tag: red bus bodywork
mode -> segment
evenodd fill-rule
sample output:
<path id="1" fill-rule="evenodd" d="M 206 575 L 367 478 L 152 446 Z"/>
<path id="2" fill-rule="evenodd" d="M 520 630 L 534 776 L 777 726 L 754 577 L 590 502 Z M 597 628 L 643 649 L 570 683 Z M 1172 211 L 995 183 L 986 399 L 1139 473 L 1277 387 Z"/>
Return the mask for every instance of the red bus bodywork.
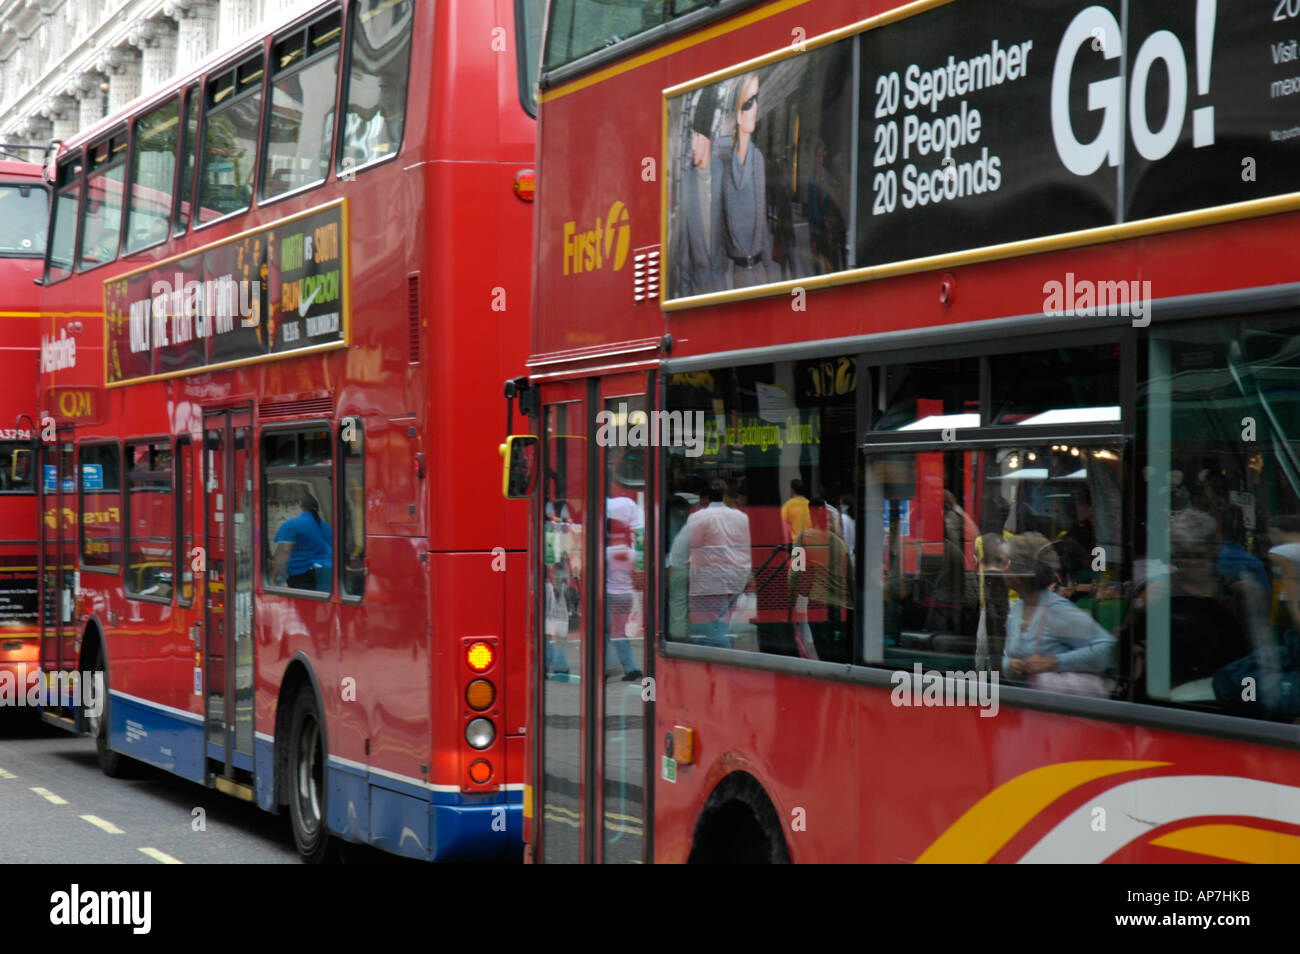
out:
<path id="1" fill-rule="evenodd" d="M 1161 862 L 1248 859 L 1196 826 L 1247 815 L 1246 826 L 1296 835 L 1300 760 L 1294 743 L 1218 716 L 1213 724 L 1180 724 L 1139 705 L 1083 716 L 1007 690 L 997 719 L 968 708 L 895 708 L 887 682 L 853 666 L 830 672 L 684 652 L 666 639 L 663 598 L 647 600 L 653 682 L 644 735 L 646 861 L 687 862 L 728 780 L 745 779 L 744 807 L 793 862 L 1017 861 L 1039 845 L 1054 845 L 1055 859 Z M 864 342 L 844 349 L 869 353 L 873 336 L 950 329 L 1006 316 L 1042 315 L 1046 280 L 1067 275 L 1140 275 L 1168 298 L 1294 286 L 1300 265 L 1295 241 L 1300 215 L 1288 212 L 1017 255 L 1005 251 L 979 261 L 814 286 L 805 309 L 793 308 L 790 282 L 764 297 L 665 310 L 628 263 L 574 253 L 572 237 L 621 230 L 630 249 L 656 256 L 666 235 L 664 174 L 646 175 L 647 163 L 666 160 L 667 90 L 842 28 L 903 9 L 891 0 L 740 3 L 733 13 L 607 58 L 542 84 L 534 323 L 529 369 L 534 405 L 583 408 L 590 436 L 601 398 L 644 391 L 655 408 L 674 372 L 680 379 L 763 359 L 743 352 L 843 339 Z M 1085 839 L 1061 834 L 1106 798 L 1161 820 L 1132 837 Z M 592 833 L 600 828 L 603 762 L 584 755 L 576 826 L 584 835 L 571 860 L 607 859 Z M 547 854 L 541 822 L 551 795 L 539 730 L 529 758 L 525 836 L 535 861 Z M 647 558 L 658 594 L 665 588 L 666 504 L 662 489 L 650 494 L 645 524 L 655 528 Z M 531 648 L 543 646 L 541 494 L 533 512 Z M 601 753 L 605 709 L 583 702 L 575 751 Z M 550 714 L 548 666 L 533 652 L 528 710 L 536 720 Z M 672 779 L 659 771 L 674 742 L 694 742 L 693 760 L 677 763 Z M 753 538 L 776 535 L 778 514 L 753 508 Z M 591 607 L 599 604 L 600 563 L 588 569 Z M 1228 808 L 1216 793 L 1235 784 L 1243 795 L 1238 806 Z M 1271 841 L 1253 860 L 1277 860 L 1286 852 Z M 912 527 L 939 519 L 934 509 L 911 515 Z M 598 442 L 590 439 L 593 475 L 600 471 Z M 593 638 L 597 673 L 606 650 Z M 586 487 L 588 505 L 598 507 L 600 492 Z"/>
<path id="2" fill-rule="evenodd" d="M 48 285 L 43 292 L 45 334 L 76 338 L 73 366 L 41 376 L 41 407 L 59 426 L 46 460 L 59 463 L 67 487 L 42 501 L 51 527 L 59 510 L 69 517 L 62 540 L 46 535 L 46 587 L 61 589 L 76 607 L 44 623 L 46 669 L 93 669 L 102 651 L 109 689 L 107 743 L 110 750 L 280 811 L 293 784 L 287 732 L 295 697 L 305 693 L 321 714 L 327 830 L 344 839 L 427 860 L 507 856 L 517 852 L 523 752 L 523 507 L 503 503 L 495 491 L 496 447 L 482 438 L 502 426 L 500 384 L 524 357 L 532 207 L 516 196 L 515 178 L 533 162 L 534 121 L 521 102 L 513 2 L 416 2 L 401 149 L 389 160 L 351 171 L 340 165 L 337 137 L 325 181 Z M 347 347 L 107 387 L 104 324 L 106 286 L 138 271 L 323 207 L 343 223 L 344 289 L 351 296 Z M 363 596 L 308 599 L 266 592 L 270 557 L 235 570 L 222 528 L 225 507 L 254 522 L 253 548 L 262 549 L 263 434 L 303 422 L 321 425 L 334 441 L 352 424 L 364 435 L 364 496 L 333 522 L 365 520 L 364 561 L 347 567 L 364 584 Z M 90 570 L 76 557 L 73 453 L 88 444 L 183 440 L 199 451 L 178 488 L 181 524 L 193 535 L 147 552 L 128 583 L 138 592 L 161 579 L 170 597 L 133 597 L 121 573 Z M 341 10 L 345 25 L 355 4 L 321 6 L 229 50 L 63 146 L 61 162 L 158 105 L 259 51 L 269 63 L 273 40 L 324 12 Z M 253 659 L 210 654 L 233 570 L 251 588 Z M 227 679 L 228 669 L 252 670 L 252 739 L 223 744 L 227 715 L 205 713 L 205 691 Z M 489 711 L 473 714 L 463 702 L 468 681 L 475 677 L 464 659 L 469 637 L 488 640 L 497 650 L 485 674 L 496 685 Z M 471 716 L 492 717 L 496 738 L 476 751 L 465 740 Z M 236 461 L 238 486 L 209 470 L 214 448 Z M 155 523 L 158 499 L 131 514 L 135 534 Z M 125 519 L 101 507 L 120 552 Z M 180 579 L 194 572 L 194 599 L 177 600 Z M 83 713 L 63 713 L 69 727 L 92 728 Z M 487 778 L 470 776 L 470 763 L 487 759 Z M 497 428 L 484 428 L 484 413 L 500 415 Z"/>
<path id="3" fill-rule="evenodd" d="M 6 450 L 0 463 L 6 472 L 0 486 L 0 560 L 0 674 L 10 673 L 17 691 L 24 694 L 29 672 L 39 669 L 39 640 L 37 596 L 36 507 L 35 463 L 31 449 L 36 407 L 36 378 L 39 355 L 39 288 L 35 283 L 41 272 L 41 248 L 34 248 L 30 254 L 18 256 L 0 252 L 0 316 L 5 330 L 0 349 L 0 380 L 4 380 L 4 402 L 0 409 L 0 438 Z M 46 191 L 39 164 L 0 159 L 0 187 L 16 186 Z"/>

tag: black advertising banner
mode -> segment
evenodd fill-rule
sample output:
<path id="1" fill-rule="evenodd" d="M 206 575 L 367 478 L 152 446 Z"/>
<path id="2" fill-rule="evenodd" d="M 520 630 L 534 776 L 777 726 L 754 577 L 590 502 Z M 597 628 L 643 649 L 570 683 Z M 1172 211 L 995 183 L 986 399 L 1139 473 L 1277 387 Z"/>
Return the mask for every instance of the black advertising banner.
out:
<path id="1" fill-rule="evenodd" d="M 346 209 L 342 201 L 213 245 L 179 259 L 105 282 L 106 384 L 118 385 L 155 376 L 188 374 L 346 343 L 347 312 Z"/>
<path id="2" fill-rule="evenodd" d="M 667 300 L 915 260 L 1300 193 L 1300 0 L 1099 0 L 957 0 L 826 45 L 772 55 L 757 71 L 668 95 Z M 751 165 L 766 172 L 766 216 L 757 213 L 758 197 L 737 186 L 751 181 L 737 145 L 744 139 L 764 161 Z M 846 79 L 856 84 L 857 116 L 847 111 Z"/>
<path id="3" fill-rule="evenodd" d="M 1106 164 L 1072 173 L 1064 168 L 1054 141 L 1051 112 L 1057 46 L 1083 4 L 1024 0 L 959 2 L 862 34 L 857 265 L 875 265 L 1114 224 L 1117 171 Z M 1085 31 L 1087 57 L 1080 54 L 1056 93 L 1068 107 L 1076 135 L 1088 142 L 1106 124 L 1086 109 L 1091 91 L 1115 74 L 1116 65 L 1091 48 L 1095 38 Z M 1098 20 L 1118 12 L 1120 2 L 1092 6 Z M 1118 55 L 1118 40 L 1112 36 L 1112 51 Z"/>
<path id="4" fill-rule="evenodd" d="M 35 625 L 38 619 L 38 575 L 34 565 L 36 561 L 33 553 L 27 561 L 33 566 L 19 567 L 0 565 L 0 633 L 7 628 L 29 628 Z"/>

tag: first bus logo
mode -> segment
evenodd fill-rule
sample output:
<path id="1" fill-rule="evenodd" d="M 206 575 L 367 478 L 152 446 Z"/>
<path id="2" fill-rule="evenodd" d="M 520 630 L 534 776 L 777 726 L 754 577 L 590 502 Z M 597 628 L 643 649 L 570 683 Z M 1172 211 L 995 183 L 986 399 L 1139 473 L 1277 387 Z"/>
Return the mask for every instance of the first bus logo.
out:
<path id="1" fill-rule="evenodd" d="M 564 226 L 564 263 L 563 274 L 567 275 L 603 269 L 610 262 L 614 271 L 620 270 L 626 262 L 630 245 L 630 227 L 628 209 L 622 201 L 615 200 L 604 219 L 597 217 L 593 229 L 578 231 L 577 221 L 567 221 Z"/>

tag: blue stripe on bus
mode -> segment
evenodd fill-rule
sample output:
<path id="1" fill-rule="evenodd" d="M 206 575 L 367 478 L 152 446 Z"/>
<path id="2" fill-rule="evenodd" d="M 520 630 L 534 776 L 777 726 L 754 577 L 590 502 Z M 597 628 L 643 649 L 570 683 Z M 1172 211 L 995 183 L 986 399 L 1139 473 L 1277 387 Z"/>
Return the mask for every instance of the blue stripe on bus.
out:
<path id="1" fill-rule="evenodd" d="M 432 791 L 418 783 L 371 772 L 367 767 L 331 759 L 327 773 L 329 828 L 344 839 L 372 845 L 395 854 L 430 860 L 495 859 L 522 855 L 522 792 L 518 790 L 480 793 Z M 206 782 L 204 727 L 198 716 L 180 714 L 113 693 L 110 708 L 110 737 L 114 750 L 201 784 Z M 274 741 L 257 735 L 254 762 L 240 754 L 235 764 L 251 768 L 254 763 L 256 802 L 265 810 L 275 809 L 273 785 Z M 212 745 L 212 757 L 224 759 L 224 746 Z M 133 723 L 129 743 L 126 722 Z"/>

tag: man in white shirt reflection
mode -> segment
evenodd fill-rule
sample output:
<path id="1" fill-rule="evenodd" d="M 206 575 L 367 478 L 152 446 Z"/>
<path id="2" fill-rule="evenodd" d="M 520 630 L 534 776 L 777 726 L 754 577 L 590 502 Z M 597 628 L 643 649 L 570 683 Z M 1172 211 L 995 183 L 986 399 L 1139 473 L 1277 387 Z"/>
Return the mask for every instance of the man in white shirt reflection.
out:
<path id="1" fill-rule="evenodd" d="M 750 521 L 746 513 L 726 505 L 727 489 L 724 480 L 714 479 L 705 495 L 709 504 L 689 516 L 683 531 L 687 537 L 689 549 L 689 598 L 690 618 L 694 629 L 702 634 L 704 644 L 730 648 L 729 625 L 736 603 L 748 584 L 751 573 Z"/>

